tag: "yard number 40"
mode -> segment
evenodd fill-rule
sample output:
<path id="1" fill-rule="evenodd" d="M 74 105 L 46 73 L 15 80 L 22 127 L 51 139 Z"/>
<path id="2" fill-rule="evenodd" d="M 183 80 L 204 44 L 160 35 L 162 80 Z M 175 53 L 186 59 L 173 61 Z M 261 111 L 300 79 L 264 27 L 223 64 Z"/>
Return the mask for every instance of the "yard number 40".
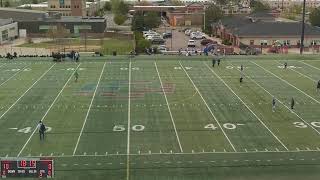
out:
<path id="1" fill-rule="evenodd" d="M 126 129 L 124 125 L 116 125 L 113 127 L 113 131 L 119 132 L 127 130 Z M 142 131 L 146 128 L 142 125 L 133 125 L 132 128 L 133 131 Z"/>

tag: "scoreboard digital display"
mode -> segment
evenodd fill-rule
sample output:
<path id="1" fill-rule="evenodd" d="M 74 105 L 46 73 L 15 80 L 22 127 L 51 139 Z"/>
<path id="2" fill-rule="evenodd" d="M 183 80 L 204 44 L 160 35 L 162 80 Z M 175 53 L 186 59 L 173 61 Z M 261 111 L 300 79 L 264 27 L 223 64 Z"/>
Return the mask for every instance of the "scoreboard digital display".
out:
<path id="1" fill-rule="evenodd" d="M 40 158 L 4 158 L 6 159 L 1 159 L 1 178 L 19 177 L 28 178 L 53 178 L 54 176 L 54 164 L 52 159 Z"/>

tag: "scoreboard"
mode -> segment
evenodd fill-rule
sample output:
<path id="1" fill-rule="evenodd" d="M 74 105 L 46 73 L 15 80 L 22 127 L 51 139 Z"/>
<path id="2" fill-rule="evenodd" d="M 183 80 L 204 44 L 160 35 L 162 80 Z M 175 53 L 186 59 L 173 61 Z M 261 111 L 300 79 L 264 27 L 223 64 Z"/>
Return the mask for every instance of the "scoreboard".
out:
<path id="1" fill-rule="evenodd" d="M 1 178 L 21 177 L 26 178 L 53 178 L 54 176 L 54 164 L 52 159 L 44 158 L 3 158 L 5 159 L 1 159 Z"/>

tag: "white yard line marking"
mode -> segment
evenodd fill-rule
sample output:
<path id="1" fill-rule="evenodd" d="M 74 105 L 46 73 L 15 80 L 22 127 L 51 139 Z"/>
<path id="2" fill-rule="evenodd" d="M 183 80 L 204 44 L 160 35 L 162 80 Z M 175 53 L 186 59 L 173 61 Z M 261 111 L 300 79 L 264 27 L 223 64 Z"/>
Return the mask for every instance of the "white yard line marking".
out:
<path id="1" fill-rule="evenodd" d="M 49 107 L 42 118 L 41 117 L 41 121 L 44 121 L 45 118 L 57 100 L 60 95 L 63 91 L 67 85 L 69 81 L 70 81 L 73 76 L 74 73 L 71 74 L 71 75 L 60 91 L 57 96 L 56 96 L 54 100 Z M 17 156 L 18 157 L 20 156 L 27 145 L 37 130 L 37 128 L 35 127 L 32 133 L 27 140 L 19 152 Z M 77 67 L 74 72 L 77 70 L 81 63 L 77 66 Z"/>
<path id="2" fill-rule="evenodd" d="M 157 70 L 158 77 L 160 81 L 162 91 L 164 95 L 168 109 L 171 120 L 175 131 L 176 136 L 179 146 L 181 152 L 183 152 L 183 151 L 180 141 L 176 127 L 173 116 L 172 115 L 171 108 L 170 110 L 170 105 L 167 98 L 166 94 L 164 90 L 163 84 L 160 76 L 156 62 L 153 64 L 155 64 L 156 72 Z"/>
<path id="3" fill-rule="evenodd" d="M 73 155 L 75 155 L 78 145 L 80 141 L 81 136 L 82 136 L 83 131 L 86 124 L 87 120 L 88 117 L 93 103 L 98 87 L 100 83 L 100 81 L 102 77 L 105 67 L 106 63 L 105 62 L 101 72 L 100 76 L 93 95 L 91 101 L 86 115 L 85 118 L 84 122 L 79 135 L 76 145 L 73 152 Z"/>
<path id="4" fill-rule="evenodd" d="M 193 81 L 185 69 L 182 65 L 180 61 L 179 62 L 179 63 L 182 68 L 193 85 L 196 90 L 200 96 L 202 100 L 206 106 L 212 116 L 213 117 L 220 128 L 222 132 L 228 141 L 234 151 L 237 152 L 236 148 L 234 146 L 224 130 L 220 123 L 215 116 L 205 100 L 195 84 L 194 83 Z"/>
<path id="5" fill-rule="evenodd" d="M 130 137 L 131 121 L 131 61 L 130 59 L 129 66 L 129 72 L 128 89 L 128 118 L 127 135 L 127 154 L 130 154 Z M 127 174 L 126 179 L 129 180 L 130 178 L 130 157 L 131 156 L 127 155 L 127 161 L 126 176 Z"/>
<path id="6" fill-rule="evenodd" d="M 290 109 L 291 108 L 287 106 L 281 101 L 273 95 L 267 90 L 258 83 L 253 79 L 247 76 L 245 77 L 247 77 L 259 87 L 262 89 L 272 97 L 275 97 L 276 100 L 290 111 L 293 113 L 301 120 L 314 130 L 320 135 L 320 133 L 315 127 L 311 125 L 301 117 L 295 112 Z M 230 63 L 231 65 L 233 64 L 231 63 Z M 238 71 L 240 71 L 239 69 Z"/>
<path id="7" fill-rule="evenodd" d="M 271 74 L 287 84 L 299 91 L 305 95 L 313 100 L 319 104 L 320 104 L 320 102 L 312 97 L 312 96 L 309 95 L 295 86 L 291 84 L 285 80 L 275 74 L 268 70 L 256 63 L 252 61 L 249 61 L 252 63 L 261 68 L 267 72 Z"/>
<path id="8" fill-rule="evenodd" d="M 15 75 L 13 75 L 5 81 L 0 84 L 0 87 L 4 84 L 6 83 L 14 77 L 19 73 L 23 71 L 23 69 L 24 69 L 28 66 L 23 67 L 21 70 L 20 70 L 17 72 L 13 74 Z M 1 66 L 0 65 L 0 67 L 1 67 Z"/>
<path id="9" fill-rule="evenodd" d="M 1 120 L 2 116 L 3 118 L 5 114 L 10 111 L 11 108 L 16 105 L 16 102 L 17 104 L 20 100 L 20 99 L 24 97 L 27 92 L 29 92 L 30 89 L 34 87 L 33 86 L 49 72 L 55 65 L 54 63 L 50 68 L 37 79 L 24 93 L 10 106 L 0 117 Z"/>
<path id="10" fill-rule="evenodd" d="M 314 66 L 309 64 L 302 61 L 297 61 L 304 64 L 315 69 L 320 70 L 320 68 Z"/>
<path id="11" fill-rule="evenodd" d="M 217 74 L 206 64 L 208 63 L 203 62 L 212 73 L 230 90 L 242 103 L 242 104 L 246 106 L 246 107 L 258 120 L 272 135 L 286 150 L 289 150 L 283 142 L 274 134 L 271 130 L 251 109 L 240 97 L 236 94 L 228 84 L 226 84 L 226 82 Z"/>
<path id="12" fill-rule="evenodd" d="M 49 157 L 60 158 L 80 157 L 103 157 L 122 156 L 166 156 L 171 155 L 169 156 L 182 155 L 193 155 L 212 154 L 261 154 L 282 153 L 294 153 L 294 154 L 298 153 L 319 152 L 319 150 L 302 150 L 298 151 L 296 150 L 292 150 L 290 151 L 261 151 L 235 152 L 210 152 L 198 152 L 188 153 L 184 152 L 170 153 L 151 153 L 153 154 L 146 153 L 136 154 L 138 153 L 128 154 L 100 154 L 96 155 L 93 153 L 94 154 L 89 154 L 81 155 L 83 154 L 69 155 L 53 155 Z M 43 155 L 41 156 L 36 156 L 30 155 L 30 157 L 47 157 Z M 0 156 L 0 160 L 2 158 L 4 158 Z"/>
<path id="13" fill-rule="evenodd" d="M 291 70 L 301 75 L 310 80 L 314 82 L 315 82 L 317 81 L 312 78 L 302 73 L 291 68 L 288 68 Z M 277 62 L 280 64 L 282 64 L 280 62 L 276 61 Z"/>

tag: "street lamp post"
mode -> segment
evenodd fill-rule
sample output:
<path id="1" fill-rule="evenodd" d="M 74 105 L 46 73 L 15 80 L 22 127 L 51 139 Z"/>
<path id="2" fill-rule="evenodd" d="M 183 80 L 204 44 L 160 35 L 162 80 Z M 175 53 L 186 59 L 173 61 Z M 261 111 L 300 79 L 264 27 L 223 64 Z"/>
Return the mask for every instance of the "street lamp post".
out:
<path id="1" fill-rule="evenodd" d="M 303 0 L 303 7 L 302 26 L 301 38 L 300 47 L 300 52 L 301 56 L 303 53 L 304 45 L 304 41 L 305 25 L 305 10 L 306 0 Z"/>

